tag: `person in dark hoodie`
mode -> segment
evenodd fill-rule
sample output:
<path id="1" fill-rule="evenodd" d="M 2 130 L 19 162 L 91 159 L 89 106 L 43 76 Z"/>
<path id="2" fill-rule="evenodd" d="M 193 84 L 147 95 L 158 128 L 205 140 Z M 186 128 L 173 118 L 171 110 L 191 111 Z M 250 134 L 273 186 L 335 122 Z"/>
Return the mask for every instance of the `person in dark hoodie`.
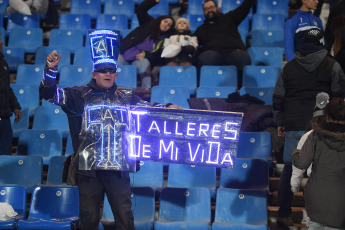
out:
<path id="1" fill-rule="evenodd" d="M 238 28 L 239 24 L 246 18 L 249 13 L 251 8 L 256 2 L 256 0 L 244 0 L 241 5 L 234 10 L 230 11 L 223 15 L 218 8 L 215 0 L 205 0 L 203 3 L 203 7 L 205 19 L 203 24 L 196 29 L 194 36 L 197 36 L 199 47 L 199 52 L 197 60 L 199 69 L 205 65 L 223 66 L 226 65 L 235 65 L 238 70 L 238 82 L 240 87 L 242 83 L 243 68 L 247 65 L 251 65 L 251 59 L 241 38 Z"/>
<path id="2" fill-rule="evenodd" d="M 0 40 L 0 100 L 0 131 L 1 129 L 0 136 L 0 155 L 10 155 L 12 151 L 11 149 L 12 145 L 12 139 L 13 133 L 10 118 L 14 113 L 16 117 L 14 122 L 18 122 L 21 118 L 21 107 L 17 100 L 17 99 L 10 85 L 9 69 L 7 64 L 2 53 L 3 49 L 3 41 Z"/>
<path id="3" fill-rule="evenodd" d="M 47 56 L 43 79 L 39 87 L 40 96 L 44 99 L 60 106 L 67 115 L 70 129 L 74 154 L 78 159 L 76 165 L 77 176 L 76 181 L 79 191 L 81 230 L 93 230 L 98 229 L 102 203 L 106 194 L 113 213 L 117 230 L 134 230 L 134 220 L 131 208 L 131 192 L 129 172 L 137 170 L 127 166 L 126 159 L 122 154 L 122 144 L 123 135 L 121 131 L 124 124 L 114 110 L 114 106 L 128 106 L 132 105 L 143 106 L 153 106 L 134 95 L 131 89 L 117 87 L 115 81 L 118 77 L 117 68 L 117 62 L 119 34 L 115 31 L 107 30 L 95 30 L 89 32 L 93 66 L 92 78 L 86 86 L 77 86 L 70 88 L 61 88 L 55 84 L 57 69 L 61 57 L 55 50 Z M 102 169 L 96 167 L 103 163 L 102 158 L 109 160 L 109 156 L 117 160 L 114 168 Z M 116 135 L 111 137 L 103 134 L 103 127 L 111 127 Z M 157 106 L 181 109 L 176 105 L 166 104 Z M 102 160 L 97 161 L 100 155 Z"/>
<path id="4" fill-rule="evenodd" d="M 345 229 L 345 214 L 344 210 L 345 202 L 345 146 L 345 104 L 343 96 L 342 98 L 332 98 L 325 108 L 324 113 L 326 117 L 326 123 L 322 125 L 315 124 L 313 132 L 308 137 L 301 150 L 296 149 L 293 153 L 292 158 L 292 162 L 294 166 L 300 169 L 307 169 L 312 163 L 312 171 L 304 190 L 305 206 L 308 214 L 307 225 L 308 229 Z"/>
<path id="5" fill-rule="evenodd" d="M 285 142 L 283 155 L 284 163 L 284 167 L 280 179 L 278 195 L 280 206 L 278 213 L 278 221 L 283 225 L 292 225 L 291 214 L 291 204 L 293 195 L 290 186 L 290 181 L 292 173 L 291 155 L 293 150 L 297 147 L 298 142 L 302 136 L 306 131 L 307 124 L 312 118 L 316 95 L 320 92 L 324 92 L 333 97 L 344 97 L 345 89 L 345 76 L 339 64 L 330 56 L 324 46 L 324 34 L 322 30 L 314 28 L 309 30 L 305 34 L 304 41 L 295 54 L 295 59 L 287 63 L 282 70 L 276 84 L 273 94 L 273 113 L 275 122 L 278 126 L 278 136 L 285 137 Z"/>
<path id="6" fill-rule="evenodd" d="M 151 81 L 152 75 L 151 71 L 154 66 L 160 66 L 165 64 L 161 57 L 163 38 L 169 37 L 174 27 L 174 19 L 167 15 L 160 16 L 155 19 L 148 14 L 148 10 L 160 2 L 160 0 L 145 0 L 137 7 L 136 12 L 140 25 L 131 32 L 121 41 L 120 48 L 119 65 L 130 64 L 136 66 L 142 82 L 141 88 L 146 89 L 151 89 Z"/>

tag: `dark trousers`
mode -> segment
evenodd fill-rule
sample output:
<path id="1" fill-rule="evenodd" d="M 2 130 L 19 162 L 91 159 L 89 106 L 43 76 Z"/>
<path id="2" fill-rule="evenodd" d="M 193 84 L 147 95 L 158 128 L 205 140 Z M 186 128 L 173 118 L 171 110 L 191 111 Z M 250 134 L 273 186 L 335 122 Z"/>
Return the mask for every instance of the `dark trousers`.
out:
<path id="1" fill-rule="evenodd" d="M 292 211 L 291 206 L 293 198 L 293 194 L 291 190 L 291 186 L 290 184 L 292 173 L 292 163 L 285 163 L 284 167 L 283 168 L 282 173 L 280 177 L 279 189 L 278 194 L 278 198 L 280 207 L 278 211 L 278 217 L 288 217 L 291 215 Z"/>
<path id="2" fill-rule="evenodd" d="M 242 85 L 242 81 L 243 69 L 246 65 L 250 65 L 251 64 L 251 60 L 249 54 L 244 50 L 242 50 L 238 49 L 231 52 L 221 52 L 213 50 L 207 50 L 201 53 L 198 57 L 198 67 L 201 68 L 201 66 L 208 65 L 216 66 L 233 65 L 237 67 L 238 73 L 238 87 L 239 89 Z"/>
<path id="3" fill-rule="evenodd" d="M 0 155 L 11 155 L 12 149 L 11 151 L 12 145 L 12 140 L 13 132 L 12 130 L 10 118 L 6 118 L 8 119 L 0 119 Z"/>
<path id="4" fill-rule="evenodd" d="M 134 230 L 134 219 L 131 207 L 131 195 L 130 180 L 129 176 L 123 177 L 121 176 L 121 172 L 108 170 L 100 171 L 100 170 L 96 172 L 96 177 L 89 177 L 84 175 L 78 174 L 78 182 L 80 205 L 80 214 L 81 230 L 98 230 L 99 223 L 101 216 L 101 205 L 104 199 L 104 194 L 106 194 L 113 213 L 116 225 L 116 230 Z"/>

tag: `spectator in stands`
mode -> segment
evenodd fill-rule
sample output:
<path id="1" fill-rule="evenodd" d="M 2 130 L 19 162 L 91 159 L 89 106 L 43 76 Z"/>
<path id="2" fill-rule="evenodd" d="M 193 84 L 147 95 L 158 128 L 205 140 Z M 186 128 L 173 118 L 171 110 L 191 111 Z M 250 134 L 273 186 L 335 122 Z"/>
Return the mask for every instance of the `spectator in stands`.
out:
<path id="1" fill-rule="evenodd" d="M 332 31 L 334 36 L 334 42 L 332 48 L 335 59 L 338 61 L 344 72 L 345 68 L 345 14 L 341 14 L 341 15 L 336 16 L 333 21 Z"/>
<path id="2" fill-rule="evenodd" d="M 198 46 L 198 42 L 196 36 L 191 36 L 192 34 L 190 30 L 190 24 L 187 18 L 182 18 L 177 19 L 175 29 L 176 27 L 176 33 L 169 38 L 165 38 L 163 46 L 164 47 L 161 57 L 166 58 L 167 66 L 191 66 L 193 63 L 193 57 L 196 52 Z"/>
<path id="3" fill-rule="evenodd" d="M 7 9 L 7 14 L 16 12 L 23 13 L 22 11 L 18 11 L 17 9 L 22 9 L 26 8 L 22 5 L 25 4 L 30 8 L 31 13 L 41 14 L 45 15 L 47 13 L 49 1 L 45 0 L 10 0 L 9 5 L 9 6 Z"/>
<path id="4" fill-rule="evenodd" d="M 288 62 L 294 59 L 294 53 L 303 43 L 304 36 L 305 32 L 311 28 L 318 28 L 323 30 L 322 22 L 319 17 L 314 16 L 312 10 L 316 9 L 318 2 L 317 0 L 300 0 L 301 7 L 297 11 L 294 15 L 285 22 L 284 34 L 285 50 L 286 59 Z"/>
<path id="5" fill-rule="evenodd" d="M 120 55 L 118 64 L 121 65 L 128 64 L 135 65 L 138 70 L 142 83 L 142 89 L 151 89 L 151 81 L 152 75 L 151 71 L 154 66 L 160 66 L 165 63 L 161 57 L 163 38 L 169 37 L 174 27 L 174 19 L 167 15 L 159 17 L 155 19 L 148 14 L 148 10 L 160 2 L 160 0 L 144 0 L 138 7 L 136 13 L 140 25 L 131 32 L 121 41 L 120 50 L 121 55 Z"/>
<path id="6" fill-rule="evenodd" d="M 291 213 L 292 191 L 291 193 L 290 181 L 292 173 L 291 154 L 293 149 L 297 148 L 297 143 L 305 132 L 308 121 L 312 119 L 316 95 L 320 92 L 326 92 L 332 97 L 344 97 L 345 89 L 345 76 L 338 62 L 328 55 L 328 51 L 324 47 L 324 34 L 322 30 L 315 28 L 306 31 L 303 44 L 297 50 L 295 54 L 295 58 L 284 66 L 278 79 L 273 94 L 273 110 L 275 122 L 278 126 L 278 135 L 285 137 L 284 154 L 284 167 L 280 179 L 278 198 L 280 204 L 280 208 L 278 212 L 278 220 L 281 225 L 292 225 Z"/>
<path id="7" fill-rule="evenodd" d="M 302 149 L 302 147 L 308 137 L 313 131 L 313 126 L 317 125 L 320 126 L 324 125 L 326 121 L 326 117 L 324 116 L 324 112 L 323 110 L 325 107 L 329 102 L 329 94 L 323 92 L 316 95 L 316 103 L 313 114 L 313 117 L 311 121 L 311 127 L 312 129 L 303 135 L 299 141 L 297 147 L 298 150 Z M 291 190 L 293 193 L 298 192 L 302 182 L 302 180 L 304 177 L 305 169 L 299 169 L 294 166 L 292 166 L 293 170 L 292 171 L 292 175 L 290 185 L 291 183 Z M 307 175 L 310 176 L 312 165 L 308 168 L 307 173 Z"/>
<path id="8" fill-rule="evenodd" d="M 314 15 L 318 17 L 320 17 L 320 12 L 321 14 L 322 7 L 325 1 L 326 0 L 318 0 L 319 2 L 317 7 L 315 11 L 314 10 Z M 329 9 L 330 9 L 340 0 L 329 0 Z"/>
<path id="9" fill-rule="evenodd" d="M 3 49 L 3 41 L 0 40 L 0 83 L 1 81 L 0 88 L 0 131 L 1 129 L 0 136 L 0 155 L 10 155 L 11 153 L 13 131 L 12 130 L 10 118 L 14 112 L 15 116 L 15 122 L 18 122 L 21 118 L 21 107 L 17 100 L 17 99 L 11 87 L 10 88 L 10 83 L 9 68 L 7 62 L 6 62 L 2 53 Z"/>
<path id="10" fill-rule="evenodd" d="M 300 169 L 306 169 L 312 164 L 312 171 L 304 190 L 305 206 L 308 214 L 307 225 L 308 229 L 345 229 L 345 212 L 343 211 L 345 204 L 345 169 L 345 106 L 344 97 L 339 98 L 333 98 L 325 108 L 324 112 L 327 122 L 323 125 L 315 125 L 314 130 L 308 137 L 301 150 L 294 150 L 292 157 L 292 161 L 293 165 Z"/>
<path id="11" fill-rule="evenodd" d="M 94 116 L 98 115 L 103 118 L 102 123 L 114 126 L 115 123 L 121 123 L 117 117 L 112 117 L 111 112 L 107 109 L 109 105 L 120 105 L 124 106 L 135 105 L 149 106 L 149 104 L 141 100 L 128 88 L 118 88 L 114 81 L 117 79 L 117 58 L 118 43 L 116 43 L 118 35 L 114 31 L 106 30 L 90 31 L 90 46 L 92 50 L 94 66 L 92 74 L 92 78 L 87 86 L 78 86 L 71 88 L 59 88 L 55 83 L 58 65 L 60 61 L 61 57 L 55 50 L 47 56 L 43 79 L 40 86 L 40 96 L 49 101 L 61 106 L 62 110 L 67 114 L 69 123 L 74 154 L 77 154 L 77 158 L 76 168 L 77 174 L 76 183 L 79 189 L 81 230 L 91 230 L 98 229 L 98 225 L 100 220 L 101 207 L 104 197 L 104 193 L 106 194 L 113 212 L 117 230 L 125 230 L 134 229 L 134 223 L 133 214 L 131 208 L 131 195 L 130 180 L 128 171 L 133 170 L 128 168 L 126 163 L 120 164 L 118 171 L 114 170 L 96 170 L 96 157 L 99 152 L 96 152 L 103 140 L 99 141 L 101 129 L 97 128 L 84 128 L 90 119 L 86 114 L 85 106 L 99 106 L 103 109 L 94 112 Z M 113 153 L 120 154 L 118 142 L 122 140 L 122 136 L 118 133 L 116 138 L 112 138 L 108 141 L 115 141 L 105 150 Z M 169 104 L 169 108 L 181 108 L 178 106 Z"/>
<path id="12" fill-rule="evenodd" d="M 326 25 L 325 30 L 325 36 L 327 47 L 328 50 L 331 51 L 332 46 L 334 42 L 334 29 L 333 20 L 339 15 L 344 15 L 345 13 L 345 0 L 341 0 L 333 6 L 330 10 Z"/>
<path id="13" fill-rule="evenodd" d="M 217 7 L 216 1 L 212 0 L 205 0 L 203 3 L 203 7 L 205 19 L 203 24 L 198 27 L 194 34 L 198 39 L 200 51 L 198 57 L 198 65 L 199 69 L 204 65 L 217 65 L 221 66 L 226 65 L 235 65 L 238 70 L 238 77 L 239 87 L 241 86 L 242 80 L 243 68 L 247 65 L 251 65 L 251 59 L 241 38 L 238 28 L 239 24 L 246 18 L 251 8 L 256 2 L 256 0 L 244 0 L 241 5 L 234 10 L 223 14 L 220 11 Z"/>

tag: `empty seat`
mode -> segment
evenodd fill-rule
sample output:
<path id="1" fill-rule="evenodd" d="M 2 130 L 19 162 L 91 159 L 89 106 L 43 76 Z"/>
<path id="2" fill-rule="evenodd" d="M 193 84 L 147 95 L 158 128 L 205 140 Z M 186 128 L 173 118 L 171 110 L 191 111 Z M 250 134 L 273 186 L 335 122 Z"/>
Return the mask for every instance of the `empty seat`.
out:
<path id="1" fill-rule="evenodd" d="M 135 89 L 136 87 L 137 89 L 137 70 L 135 66 L 131 65 L 119 65 L 117 69 L 118 76 L 116 80 L 116 84 L 121 87 L 126 87 Z"/>
<path id="2" fill-rule="evenodd" d="M 13 133 L 13 137 L 18 138 L 20 134 L 23 130 L 27 130 L 29 127 L 29 110 L 27 107 L 23 106 L 22 107 L 21 112 L 22 116 L 20 121 L 16 123 L 14 123 L 15 118 L 14 114 L 11 118 L 11 122 Z"/>
<path id="3" fill-rule="evenodd" d="M 187 109 L 190 108 L 188 101 L 187 101 L 190 97 L 190 91 L 188 88 L 184 87 L 179 87 L 159 86 L 155 86 L 152 88 L 151 95 L 151 102 L 164 103 L 170 103 L 175 104 Z"/>
<path id="4" fill-rule="evenodd" d="M 188 87 L 190 90 L 190 94 L 195 94 L 197 86 L 197 74 L 196 67 L 194 66 L 162 66 L 160 70 L 159 82 L 159 86 L 169 86 L 169 87 L 173 86 L 177 86 Z"/>
<path id="5" fill-rule="evenodd" d="M 134 217 L 134 224 L 136 230 L 149 230 L 153 229 L 153 225 L 155 217 L 155 198 L 153 189 L 149 187 L 132 187 L 132 209 Z M 115 226 L 113 214 L 107 198 L 105 195 L 104 202 L 103 213 L 101 221 L 99 228 L 100 230 L 109 229 L 105 226 L 114 228 Z"/>
<path id="6" fill-rule="evenodd" d="M 284 51 L 283 48 L 275 47 L 250 47 L 248 50 L 248 54 L 250 55 L 251 59 L 251 63 L 252 65 L 263 66 L 261 65 L 268 66 L 273 66 L 277 67 L 282 68 L 283 64 L 283 55 Z"/>
<path id="7" fill-rule="evenodd" d="M 86 65 L 66 65 L 61 68 L 60 73 L 59 84 L 63 87 L 69 87 L 87 85 L 88 83 L 92 78 L 92 66 Z"/>
<path id="8" fill-rule="evenodd" d="M 222 3 L 221 12 L 225 14 L 226 13 L 235 9 L 241 5 L 244 0 L 225 0 L 227 1 L 222 1 Z M 252 9 L 251 7 L 250 13 L 248 15 L 249 19 L 251 19 L 253 15 Z"/>
<path id="9" fill-rule="evenodd" d="M 54 48 L 61 47 L 65 47 L 69 48 L 71 53 L 73 54 L 74 53 L 76 49 L 83 47 L 83 32 L 79 30 L 75 29 L 74 30 L 58 29 L 53 29 L 50 31 L 49 46 Z"/>
<path id="10" fill-rule="evenodd" d="M 64 163 L 64 162 L 66 159 L 66 157 L 64 156 L 52 156 L 49 161 L 48 166 L 48 171 L 46 184 L 49 185 L 59 185 L 66 184 L 62 182 L 62 174 Z"/>
<path id="11" fill-rule="evenodd" d="M 284 28 L 284 22 L 285 24 L 284 17 L 285 16 L 278 14 L 255 14 L 253 15 L 252 26 L 251 30 L 267 30 L 280 29 Z"/>
<path id="12" fill-rule="evenodd" d="M 19 47 L 24 49 L 24 52 L 29 53 L 34 53 L 37 47 L 42 46 L 43 44 L 43 32 L 41 28 L 32 28 L 28 29 L 22 28 L 13 28 L 10 33 L 9 36 L 8 47 Z"/>
<path id="13" fill-rule="evenodd" d="M 18 67 L 18 65 L 23 64 L 24 64 L 25 60 L 24 61 L 25 57 L 24 48 L 18 47 L 3 47 L 3 52 L 4 58 L 8 64 L 10 72 L 11 71 L 16 71 Z"/>
<path id="14" fill-rule="evenodd" d="M 0 185 L 12 184 L 21 185 L 26 187 L 28 193 L 31 193 L 34 186 L 37 185 L 42 184 L 43 180 L 43 162 L 41 157 L 37 156 L 20 156 L 0 155 Z"/>
<path id="15" fill-rule="evenodd" d="M 181 187 L 185 188 L 202 187 L 210 189 L 210 195 L 215 199 L 216 191 L 216 186 L 217 182 L 216 175 L 216 167 L 199 166 L 179 164 L 169 164 L 168 178 L 167 187 Z"/>
<path id="16" fill-rule="evenodd" d="M 25 218 L 26 214 L 27 198 L 26 189 L 24 186 L 18 185 L 0 185 L 0 202 L 10 204 L 17 214 L 17 215 L 12 218 L 8 220 L 1 220 L 0 223 L 0 228 L 3 229 L 15 229 L 16 223 L 19 219 L 21 219 Z"/>
<path id="17" fill-rule="evenodd" d="M 272 105 L 272 99 L 273 95 L 274 87 L 242 87 L 240 90 L 240 95 L 248 94 L 251 96 L 253 96 L 265 102 L 266 105 Z"/>
<path id="18" fill-rule="evenodd" d="M 200 72 L 200 86 L 208 86 L 227 87 L 229 86 L 237 88 L 238 83 L 237 80 L 237 70 L 236 66 L 202 66 Z"/>
<path id="19" fill-rule="evenodd" d="M 34 190 L 32 195 L 28 217 L 26 220 L 22 220 L 18 221 L 17 229 L 73 229 L 79 221 L 79 196 L 77 187 L 69 186 L 37 186 Z"/>
<path id="20" fill-rule="evenodd" d="M 35 110 L 39 105 L 39 92 L 37 86 L 33 85 L 21 84 L 17 83 L 15 84 L 11 84 L 11 88 L 13 89 L 14 94 L 15 94 L 20 105 L 23 106 L 27 107 L 29 110 L 29 116 L 33 116 Z"/>
<path id="21" fill-rule="evenodd" d="M 160 198 L 159 212 L 159 216 L 157 221 L 155 222 L 154 227 L 155 230 L 170 229 L 187 229 L 191 230 L 195 229 L 200 230 L 209 230 L 210 226 L 211 216 L 210 191 L 206 188 L 173 188 L 167 187 L 162 190 Z"/>
<path id="22" fill-rule="evenodd" d="M 0 12 L 2 15 L 6 15 L 8 4 L 9 6 L 9 0 L 0 0 Z"/>
<path id="23" fill-rule="evenodd" d="M 216 206 L 215 215 L 215 220 L 212 225 L 212 229 L 215 230 L 242 229 L 267 230 L 267 191 L 263 190 L 251 190 L 231 189 L 221 188 L 217 190 Z"/>
<path id="24" fill-rule="evenodd" d="M 44 64 L 45 66 L 46 61 L 46 57 L 53 51 L 57 51 L 58 55 L 62 54 L 61 55 L 61 58 L 58 67 L 58 71 L 60 71 L 63 66 L 66 65 L 70 65 L 71 63 L 71 53 L 68 47 L 53 47 L 41 46 L 37 48 L 35 52 L 35 64 Z"/>
<path id="25" fill-rule="evenodd" d="M 169 15 L 169 4 L 168 0 L 160 0 L 159 4 L 156 5 L 149 9 L 148 12 L 149 14 L 154 16 L 157 15 L 157 16 L 164 15 Z"/>
<path id="26" fill-rule="evenodd" d="M 121 32 L 127 29 L 128 29 L 128 19 L 127 15 L 123 14 L 99 14 L 96 21 L 96 29 L 108 29 L 117 30 Z"/>
<path id="27" fill-rule="evenodd" d="M 266 160 L 262 159 L 252 159 L 238 158 L 237 156 L 234 168 L 230 169 L 226 168 L 221 168 L 220 177 L 220 187 L 223 188 L 246 189 L 268 189 L 269 184 L 269 177 L 268 164 Z"/>
<path id="28" fill-rule="evenodd" d="M 88 65 L 93 66 L 93 64 L 91 56 L 90 47 L 88 46 L 86 47 L 84 47 L 76 49 L 73 60 L 73 65 Z"/>
<path id="29" fill-rule="evenodd" d="M 105 0 L 104 9 L 104 14 L 124 14 L 129 18 L 130 18 L 135 14 L 134 7 L 134 2 L 131 0 L 125 0 L 127 1 L 119 0 Z"/>
<path id="30" fill-rule="evenodd" d="M 42 76 L 44 69 L 44 64 L 21 64 L 17 66 L 16 84 L 25 84 L 34 85 L 38 87 L 39 86 L 41 81 L 42 81 Z"/>
<path id="31" fill-rule="evenodd" d="M 8 15 L 7 28 L 7 33 L 10 33 L 13 28 L 26 28 L 24 29 L 39 28 L 40 26 L 40 17 L 38 14 L 26 15 L 19 13 L 11 13 Z"/>
<path id="32" fill-rule="evenodd" d="M 284 32 L 283 28 L 281 29 L 267 30 L 252 30 L 251 34 L 252 36 L 252 42 L 251 46 L 254 47 L 277 47 L 284 48 Z"/>
<path id="33" fill-rule="evenodd" d="M 261 14 L 280 14 L 284 16 L 284 18 L 287 18 L 288 16 L 288 10 L 289 8 L 287 3 L 286 5 L 286 1 L 270 0 L 258 0 L 257 3 L 256 9 L 256 13 Z"/>
<path id="34" fill-rule="evenodd" d="M 203 14 L 197 15 L 198 14 L 193 14 L 191 15 L 187 14 L 183 16 L 188 19 L 190 23 L 190 29 L 192 32 L 196 32 L 195 31 L 199 26 L 203 24 L 204 20 L 205 19 Z"/>
<path id="35" fill-rule="evenodd" d="M 203 13 L 203 0 L 189 0 L 188 3 L 187 10 L 187 14 L 192 15 L 192 14 L 197 15 L 203 15 L 204 11 Z"/>
<path id="36" fill-rule="evenodd" d="M 253 158 L 270 159 L 272 156 L 272 138 L 270 133 L 266 132 L 240 132 L 239 141 L 238 146 L 237 157 L 244 158 Z"/>
<path id="37" fill-rule="evenodd" d="M 243 82 L 242 86 L 245 87 L 273 87 L 275 86 L 279 76 L 280 72 L 280 68 L 272 66 L 245 66 L 244 70 L 243 71 Z"/>
<path id="38" fill-rule="evenodd" d="M 236 89 L 233 87 L 212 87 L 202 86 L 197 88 L 197 92 L 196 97 L 199 98 L 227 98 L 229 94 L 236 92 Z"/>
<path id="39" fill-rule="evenodd" d="M 30 129 L 24 130 L 20 133 L 18 140 L 18 144 L 17 153 L 18 155 L 39 156 L 43 158 L 44 165 L 48 165 L 49 159 L 53 156 L 62 156 L 62 137 L 60 132 L 56 130 L 37 130 Z M 45 122 L 42 119 L 41 122 Z"/>
<path id="40" fill-rule="evenodd" d="M 91 18 L 89 15 L 85 14 L 68 14 L 64 13 L 66 14 L 61 14 L 59 18 L 59 29 L 64 29 L 68 30 L 73 29 L 78 29 L 82 31 L 85 36 L 87 31 L 87 30 L 91 29 Z"/>
<path id="41" fill-rule="evenodd" d="M 96 19 L 99 14 L 101 14 L 101 1 L 99 0 L 71 0 L 70 13 L 71 14 L 86 14 L 90 16 L 92 20 L 93 19 Z"/>

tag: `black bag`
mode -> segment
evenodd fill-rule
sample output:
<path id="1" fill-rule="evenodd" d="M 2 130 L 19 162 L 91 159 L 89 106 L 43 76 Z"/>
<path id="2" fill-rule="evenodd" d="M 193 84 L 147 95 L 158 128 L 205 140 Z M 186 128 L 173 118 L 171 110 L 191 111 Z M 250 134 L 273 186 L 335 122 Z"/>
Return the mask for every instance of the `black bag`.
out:
<path id="1" fill-rule="evenodd" d="M 64 163 L 62 175 L 62 182 L 66 182 L 68 184 L 66 185 L 70 185 L 74 186 L 77 185 L 77 180 L 76 163 L 76 159 L 77 161 L 78 154 L 71 154 L 71 155 L 67 157 Z"/>

